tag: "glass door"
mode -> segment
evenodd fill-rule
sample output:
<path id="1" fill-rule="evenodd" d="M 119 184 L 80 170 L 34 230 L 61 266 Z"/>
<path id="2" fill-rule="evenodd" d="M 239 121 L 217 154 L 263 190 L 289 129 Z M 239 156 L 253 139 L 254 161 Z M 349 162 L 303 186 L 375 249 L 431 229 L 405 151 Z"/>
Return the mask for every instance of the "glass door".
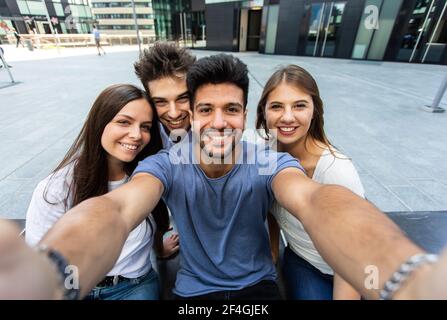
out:
<path id="1" fill-rule="evenodd" d="M 247 45 L 246 50 L 249 51 L 259 51 L 260 32 L 261 28 L 262 11 L 260 10 L 249 10 L 248 13 L 248 26 L 247 41 Z"/>
<path id="2" fill-rule="evenodd" d="M 342 22 L 343 14 L 346 4 L 346 2 L 328 2 L 324 3 L 312 4 L 310 11 L 309 27 L 305 54 L 311 56 L 317 56 L 332 57 L 335 55 L 337 40 L 340 34 L 340 27 Z"/>
<path id="3" fill-rule="evenodd" d="M 445 48 L 445 37 L 442 33 L 445 28 L 445 24 L 443 24 L 442 17 L 445 12 L 446 0 L 417 0 L 405 32 L 402 39 L 400 48 L 396 60 L 410 62 L 422 62 L 428 58 L 429 60 L 434 58 L 434 57 L 441 47 Z M 443 14 L 437 17 L 437 14 L 440 10 L 441 5 L 443 8 Z"/>
<path id="4" fill-rule="evenodd" d="M 425 51 L 422 57 L 421 62 L 439 63 L 441 60 L 443 52 L 445 52 L 447 43 L 447 2 L 445 2 L 441 13 L 436 24 L 429 41 L 425 46 Z"/>

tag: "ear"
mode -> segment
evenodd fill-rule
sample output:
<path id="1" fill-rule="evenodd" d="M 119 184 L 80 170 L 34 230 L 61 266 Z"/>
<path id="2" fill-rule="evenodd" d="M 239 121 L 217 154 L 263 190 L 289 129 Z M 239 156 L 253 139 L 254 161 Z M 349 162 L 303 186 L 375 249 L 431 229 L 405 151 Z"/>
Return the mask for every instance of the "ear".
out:
<path id="1" fill-rule="evenodd" d="M 194 119 L 193 118 L 194 114 L 192 110 L 191 109 L 190 107 L 188 111 L 189 116 L 190 126 L 192 129 Z"/>

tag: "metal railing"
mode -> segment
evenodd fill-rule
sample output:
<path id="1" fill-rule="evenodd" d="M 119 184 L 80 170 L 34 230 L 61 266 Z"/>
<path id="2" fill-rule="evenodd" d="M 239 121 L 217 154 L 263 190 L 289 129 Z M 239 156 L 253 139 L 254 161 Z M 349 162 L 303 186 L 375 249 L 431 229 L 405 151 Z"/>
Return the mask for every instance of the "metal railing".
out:
<path id="1" fill-rule="evenodd" d="M 95 40 L 91 34 L 58 34 L 54 36 L 50 34 L 20 34 L 21 40 L 24 43 L 31 43 L 34 48 L 42 48 L 59 46 L 62 47 L 82 47 L 95 46 Z M 116 45 L 137 45 L 138 43 L 136 34 L 113 35 L 107 34 L 101 34 L 101 45 L 111 46 Z M 155 36 L 140 35 L 140 40 L 142 44 L 150 44 L 155 42 L 156 40 Z M 9 43 L 14 44 L 15 42 L 15 38 L 9 38 Z"/>
<path id="2" fill-rule="evenodd" d="M 95 41 L 92 34 L 58 34 L 54 35 L 48 34 L 20 34 L 21 40 L 24 44 L 28 44 L 32 46 L 32 48 L 43 49 L 59 46 L 60 47 L 84 47 L 95 46 Z M 124 45 L 138 45 L 138 42 L 136 34 L 101 34 L 101 45 L 105 46 Z M 168 40 L 177 42 L 181 47 L 202 48 L 206 47 L 206 41 L 204 40 L 194 41 L 190 39 L 166 39 Z M 156 36 L 140 35 L 140 41 L 142 45 L 148 45 L 153 44 L 156 40 Z M 16 40 L 15 37 L 8 35 L 7 39 L 10 44 L 15 44 Z"/>

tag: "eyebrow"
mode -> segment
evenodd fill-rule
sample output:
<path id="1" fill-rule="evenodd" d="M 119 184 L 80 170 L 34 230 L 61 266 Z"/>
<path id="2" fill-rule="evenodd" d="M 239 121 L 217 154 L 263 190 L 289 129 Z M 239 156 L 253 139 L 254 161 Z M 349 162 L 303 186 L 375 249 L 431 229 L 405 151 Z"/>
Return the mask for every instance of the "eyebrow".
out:
<path id="1" fill-rule="evenodd" d="M 201 107 L 213 107 L 213 104 L 207 103 L 199 103 L 195 106 L 196 108 Z"/>
<path id="2" fill-rule="evenodd" d="M 121 116 L 134 121 L 135 119 L 132 117 L 128 115 L 122 113 L 118 113 L 117 116 Z M 152 122 L 152 120 L 147 120 L 149 121 L 145 121 L 142 123 L 147 123 L 151 124 Z"/>
<path id="3" fill-rule="evenodd" d="M 238 107 L 243 108 L 243 106 L 239 103 L 235 102 L 231 102 L 227 104 L 226 103 L 225 107 Z"/>
<path id="4" fill-rule="evenodd" d="M 304 99 L 300 100 L 299 100 L 292 102 L 295 103 L 308 103 L 310 102 Z M 277 101 L 274 101 L 270 102 L 270 104 L 284 104 L 283 102 Z"/>
<path id="5" fill-rule="evenodd" d="M 181 98 L 185 96 L 188 96 L 189 99 L 189 92 L 187 91 L 184 92 L 178 95 L 177 96 L 175 99 Z M 155 96 L 150 98 L 153 100 L 162 100 L 166 101 L 167 99 L 164 97 L 157 97 Z"/>
<path id="6" fill-rule="evenodd" d="M 242 104 L 235 102 L 231 102 L 226 104 L 225 103 L 224 107 L 238 107 L 243 108 Z M 194 107 L 213 107 L 214 105 L 210 103 L 199 103 Z"/>

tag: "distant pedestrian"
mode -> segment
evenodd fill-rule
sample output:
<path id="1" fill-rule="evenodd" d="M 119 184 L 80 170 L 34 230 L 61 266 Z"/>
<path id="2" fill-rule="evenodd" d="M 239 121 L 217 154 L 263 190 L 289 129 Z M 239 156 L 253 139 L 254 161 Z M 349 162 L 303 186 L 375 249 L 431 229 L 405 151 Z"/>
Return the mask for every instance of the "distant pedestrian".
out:
<path id="1" fill-rule="evenodd" d="M 100 32 L 96 25 L 95 25 L 92 32 L 94 36 L 96 46 L 98 51 L 98 55 L 101 55 L 100 49 L 102 50 L 104 55 L 106 54 L 100 43 Z"/>
<path id="2" fill-rule="evenodd" d="M 16 49 L 19 45 L 20 44 L 21 44 L 23 48 L 24 46 L 22 42 L 21 43 L 21 38 L 18 32 L 14 29 L 12 29 L 17 42 L 16 43 Z"/>

